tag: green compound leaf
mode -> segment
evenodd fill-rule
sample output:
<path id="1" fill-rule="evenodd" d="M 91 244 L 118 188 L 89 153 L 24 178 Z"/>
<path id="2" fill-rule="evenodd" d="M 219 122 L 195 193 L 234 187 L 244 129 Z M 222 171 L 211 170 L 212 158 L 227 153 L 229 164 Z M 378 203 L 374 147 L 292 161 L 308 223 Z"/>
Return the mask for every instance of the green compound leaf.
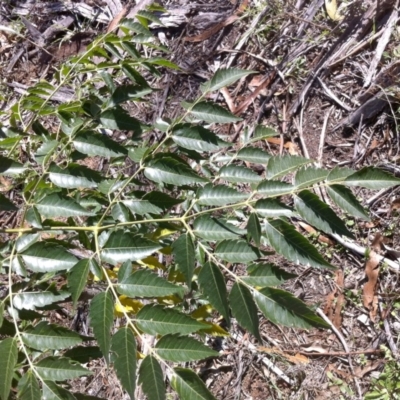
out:
<path id="1" fill-rule="evenodd" d="M 239 228 L 227 222 L 223 219 L 219 218 L 213 218 L 208 215 L 198 217 L 194 222 L 193 225 L 194 228 L 193 233 L 197 236 L 210 241 L 219 241 L 225 239 L 229 239 L 238 238 L 239 235 L 245 234 L 245 230 Z"/>
<path id="2" fill-rule="evenodd" d="M 52 164 L 49 169 L 49 178 L 52 183 L 59 187 L 70 189 L 75 188 L 95 188 L 102 179 L 100 174 L 84 166 L 77 164 L 69 164 L 67 168 L 63 169 L 54 164 Z"/>
<path id="3" fill-rule="evenodd" d="M 328 233 L 343 235 L 353 238 L 353 234 L 347 229 L 344 223 L 328 205 L 320 200 L 318 196 L 307 190 L 304 190 L 295 197 L 295 206 L 301 217 L 316 228 Z"/>
<path id="4" fill-rule="evenodd" d="M 255 71 L 245 70 L 233 68 L 226 69 L 220 69 L 216 72 L 211 80 L 201 85 L 201 89 L 203 93 L 214 91 L 230 85 L 234 83 L 240 79 L 249 75 L 257 72 Z"/>
<path id="5" fill-rule="evenodd" d="M 114 108 L 104 111 L 99 117 L 102 124 L 104 128 L 113 129 L 132 131 L 136 134 L 142 134 L 142 126 L 140 122 L 136 119 L 130 116 L 125 110 L 118 106 Z"/>
<path id="6" fill-rule="evenodd" d="M 36 400 L 41 398 L 41 393 L 40 389 L 39 384 L 32 370 L 28 370 L 24 376 L 21 379 L 19 383 L 20 387 L 18 394 L 18 399 L 23 400 Z"/>
<path id="7" fill-rule="evenodd" d="M 42 229 L 42 223 L 40 214 L 37 209 L 37 208 L 33 206 L 27 211 L 26 216 L 26 221 L 35 228 Z"/>
<path id="8" fill-rule="evenodd" d="M 21 333 L 22 339 L 25 344 L 30 347 L 41 351 L 52 349 L 57 350 L 64 349 L 71 346 L 74 346 L 82 342 L 81 337 L 76 333 L 63 327 L 49 323 L 45 321 L 42 321 L 33 328 L 29 328 L 25 331 Z"/>
<path id="9" fill-rule="evenodd" d="M 250 265 L 247 269 L 249 276 L 244 276 L 240 278 L 245 282 L 250 285 L 255 287 L 278 286 L 284 282 L 289 279 L 295 278 L 297 275 L 289 273 L 272 264 L 268 263 L 256 263 Z"/>
<path id="10" fill-rule="evenodd" d="M 185 335 L 198 331 L 207 327 L 207 325 L 196 320 L 187 315 L 173 309 L 164 307 L 160 305 L 145 305 L 139 312 L 136 317 L 137 326 L 146 333 L 153 335 L 163 335 L 179 333 Z"/>
<path id="11" fill-rule="evenodd" d="M 150 271 L 143 269 L 144 270 L 139 270 L 134 273 L 117 286 L 118 292 L 133 298 L 136 297 L 161 297 L 176 294 L 180 296 L 184 295 L 184 288 L 173 284 L 169 282 Z"/>
<path id="12" fill-rule="evenodd" d="M 98 359 L 103 357 L 103 354 L 98 346 L 78 346 L 66 351 L 64 354 L 64 356 L 80 363 L 83 364 L 87 363 L 94 359 Z"/>
<path id="13" fill-rule="evenodd" d="M 256 246 L 260 246 L 261 240 L 261 226 L 258 218 L 256 214 L 257 213 L 251 213 L 249 217 L 247 225 L 247 229 L 249 237 L 253 239 L 256 245 Z"/>
<path id="14" fill-rule="evenodd" d="M 270 127 L 259 125 L 257 125 L 254 132 L 254 138 L 258 139 L 258 140 L 267 138 L 275 136 L 277 136 L 280 134 L 276 130 Z"/>
<path id="15" fill-rule="evenodd" d="M 51 357 L 47 357 L 39 361 L 35 366 L 35 368 L 40 376 L 43 380 L 56 381 L 64 381 L 64 380 L 77 378 L 81 376 L 88 375 L 92 375 L 91 371 L 83 367 L 79 364 L 71 362 L 72 361 L 66 358 Z"/>
<path id="16" fill-rule="evenodd" d="M 289 207 L 282 203 L 276 199 L 261 199 L 256 202 L 254 207 L 257 213 L 262 217 L 289 217 L 293 215 L 293 210 Z"/>
<path id="17" fill-rule="evenodd" d="M 171 384 L 174 390 L 177 392 L 181 399 L 200 400 L 216 400 L 214 396 L 210 393 L 204 383 L 193 371 L 189 369 L 179 368 L 174 368 L 174 374 L 172 377 Z"/>
<path id="18" fill-rule="evenodd" d="M 239 325 L 246 329 L 251 333 L 261 342 L 261 337 L 259 331 L 259 321 L 257 312 L 257 308 L 250 291 L 247 287 L 237 282 L 233 286 L 230 293 L 229 297 L 229 301 L 231 306 L 233 316 L 237 319 Z"/>
<path id="19" fill-rule="evenodd" d="M 41 215 L 47 218 L 62 217 L 91 216 L 94 214 L 81 206 L 72 199 L 59 193 L 55 193 L 50 195 L 46 196 L 36 204 L 37 209 Z"/>
<path id="20" fill-rule="evenodd" d="M 340 185 L 331 185 L 326 188 L 328 194 L 335 204 L 343 210 L 349 214 L 355 217 L 360 218 L 367 221 L 370 221 L 370 217 L 356 198 L 353 194 L 350 189 L 344 186 Z"/>
<path id="21" fill-rule="evenodd" d="M 39 242 L 34 244 L 24 251 L 21 254 L 26 267 L 35 272 L 54 272 L 62 270 L 70 270 L 78 261 L 78 259 L 68 252 L 61 246 L 56 245 L 53 243 Z"/>
<path id="22" fill-rule="evenodd" d="M 39 240 L 40 236 L 39 234 L 27 234 L 21 236 L 16 240 L 15 245 L 16 250 L 18 253 L 22 252 Z"/>
<path id="23" fill-rule="evenodd" d="M 90 270 L 95 268 L 95 265 L 90 264 L 94 264 L 94 260 L 90 259 L 83 259 L 78 262 L 68 273 L 68 287 L 71 293 L 72 301 L 73 299 L 74 306 L 76 306 L 77 302 L 87 283 L 88 274 Z"/>
<path id="24" fill-rule="evenodd" d="M 4 195 L 0 194 L 0 211 L 15 211 L 19 209 L 10 201 Z"/>
<path id="25" fill-rule="evenodd" d="M 205 359 L 206 358 L 214 356 L 218 356 L 219 353 L 209 348 L 198 341 L 190 337 L 175 335 L 165 335 L 156 343 L 155 349 L 158 355 L 165 360 L 175 362 L 186 362 Z"/>
<path id="26" fill-rule="evenodd" d="M 353 175 L 356 171 L 352 169 L 344 167 L 336 167 L 330 171 L 326 180 L 330 183 L 343 183 L 343 182 L 348 176 Z"/>
<path id="27" fill-rule="evenodd" d="M 214 206 L 222 206 L 238 202 L 248 198 L 249 194 L 241 193 L 234 189 L 227 186 L 221 185 L 214 186 L 211 184 L 206 184 L 203 188 L 199 189 L 197 195 L 199 205 Z"/>
<path id="28" fill-rule="evenodd" d="M 227 291 L 225 280 L 223 275 L 219 268 L 214 264 L 210 262 L 206 262 L 202 268 L 198 276 L 200 287 L 207 298 L 211 304 L 224 318 L 229 327 L 230 324 L 229 309 Z"/>
<path id="29" fill-rule="evenodd" d="M 258 250 L 248 244 L 243 240 L 224 240 L 218 244 L 215 250 L 215 255 L 228 262 L 247 263 L 256 260 L 259 256 Z"/>
<path id="30" fill-rule="evenodd" d="M 203 101 L 192 106 L 191 104 L 183 103 L 181 104 L 185 109 L 189 109 L 192 115 L 197 119 L 212 123 L 230 123 L 240 121 L 243 119 L 235 116 L 224 108 L 216 104 L 209 102 Z"/>
<path id="31" fill-rule="evenodd" d="M 347 177 L 342 183 L 348 186 L 359 186 L 374 190 L 389 188 L 395 186 L 400 185 L 400 179 L 386 172 L 376 168 L 370 167 L 366 167 Z"/>
<path id="32" fill-rule="evenodd" d="M 312 311 L 300 300 L 284 290 L 271 288 L 265 288 L 255 292 L 254 297 L 258 306 L 266 318 L 276 324 L 292 327 L 304 328 L 307 329 L 312 327 L 329 328 L 329 325 Z"/>
<path id="33" fill-rule="evenodd" d="M 294 191 L 294 186 L 288 183 L 274 180 L 269 180 L 267 181 L 263 181 L 258 185 L 257 190 L 258 193 L 265 195 L 269 197 L 273 197 L 280 196 L 292 193 L 293 189 Z"/>
<path id="34" fill-rule="evenodd" d="M 146 395 L 149 400 L 165 400 L 166 396 L 165 391 L 165 387 L 163 375 L 161 367 L 156 358 L 155 358 L 150 355 L 148 355 L 141 363 L 139 371 L 139 382 L 142 386 L 142 390 Z"/>
<path id="35" fill-rule="evenodd" d="M 0 372 L 1 370 L 0 379 L 0 398 L 3 400 L 7 400 L 9 397 L 14 371 L 17 361 L 18 353 L 17 340 L 13 338 L 5 338 L 0 344 Z"/>
<path id="36" fill-rule="evenodd" d="M 243 147 L 238 153 L 236 158 L 240 160 L 257 164 L 267 164 L 269 160 L 271 157 L 270 155 L 259 148 L 251 147 Z"/>
<path id="37" fill-rule="evenodd" d="M 22 164 L 6 157 L 0 156 L 0 177 L 1 175 L 10 176 L 15 176 L 19 175 L 25 171 L 27 169 Z"/>
<path id="38" fill-rule="evenodd" d="M 108 102 L 107 107 L 112 107 L 114 106 L 130 100 L 139 99 L 152 92 L 152 90 L 149 86 L 129 85 L 125 85 L 121 86 L 118 86 L 113 93 L 109 101 Z M 135 120 L 136 123 L 140 123 L 139 122 Z M 104 115 L 101 116 L 104 118 Z"/>
<path id="39" fill-rule="evenodd" d="M 209 151 L 215 151 L 227 146 L 230 146 L 230 143 L 225 142 L 219 138 L 216 134 L 211 131 L 200 126 L 195 126 L 188 124 L 184 124 L 175 129 L 174 129 L 171 137 L 177 145 L 187 149 L 196 151 L 200 152 Z"/>
<path id="40" fill-rule="evenodd" d="M 76 400 L 75 396 L 73 395 L 67 390 L 57 385 L 53 382 L 49 380 L 45 380 L 44 382 L 43 380 L 43 395 L 42 399 L 49 400 Z"/>
<path id="41" fill-rule="evenodd" d="M 320 255 L 318 251 L 306 238 L 296 231 L 294 227 L 283 220 L 278 219 L 276 220 L 270 220 L 265 223 L 266 234 L 271 245 L 276 251 L 295 263 L 301 263 L 305 265 L 310 265 L 319 268 L 335 268 L 330 264 Z"/>
<path id="42" fill-rule="evenodd" d="M 127 149 L 105 135 L 96 134 L 96 132 L 86 131 L 80 133 L 74 138 L 73 143 L 76 150 L 84 154 L 91 156 L 117 157 L 129 154 Z"/>
<path id="43" fill-rule="evenodd" d="M 220 169 L 219 174 L 220 178 L 232 183 L 258 183 L 263 179 L 257 173 L 250 169 L 243 166 L 229 165 L 230 166 L 225 166 Z"/>
<path id="44" fill-rule="evenodd" d="M 117 331 L 117 333 L 112 337 L 111 344 L 111 350 L 114 354 L 114 366 L 117 376 L 123 387 L 127 392 L 132 400 L 134 400 L 136 381 L 136 366 L 137 362 L 136 357 L 136 342 L 135 337 L 130 328 L 124 327 Z"/>
<path id="45" fill-rule="evenodd" d="M 289 173 L 305 165 L 312 163 L 313 161 L 309 159 L 303 157 L 286 155 L 287 156 L 275 156 L 271 158 L 268 162 L 267 169 L 267 173 L 266 177 L 269 179 L 275 179 L 282 176 L 286 176 Z"/>
<path id="46" fill-rule="evenodd" d="M 307 188 L 326 179 L 329 173 L 329 171 L 320 168 L 310 167 L 302 167 L 296 174 L 294 182 L 297 188 Z"/>
<path id="47" fill-rule="evenodd" d="M 185 278 L 187 285 L 190 289 L 193 276 L 193 272 L 195 267 L 195 250 L 192 238 L 191 238 L 190 234 L 186 233 L 181 235 L 172 245 L 172 248 L 178 270 L 182 272 Z"/>
<path id="48" fill-rule="evenodd" d="M 111 234 L 101 251 L 101 259 L 113 265 L 127 261 L 136 261 L 145 258 L 161 248 L 159 244 L 143 237 L 119 230 Z"/>
<path id="49" fill-rule="evenodd" d="M 39 291 L 35 292 L 25 292 L 19 293 L 14 296 L 13 301 L 14 307 L 20 310 L 34 310 L 37 308 L 44 307 L 58 302 L 64 300 L 70 296 L 69 292 L 64 291 L 56 294 L 52 292 L 48 291 Z"/>
<path id="50" fill-rule="evenodd" d="M 165 156 L 149 163 L 144 172 L 147 178 L 157 183 L 164 183 L 179 186 L 188 185 L 196 183 L 202 183 L 207 181 L 206 179 L 201 177 L 184 162 L 169 156 Z"/>
<path id="51" fill-rule="evenodd" d="M 100 348 L 108 365 L 109 362 L 110 336 L 111 328 L 113 324 L 113 317 L 114 305 L 112 296 L 110 292 L 103 292 L 96 295 L 92 300 L 90 304 L 89 314 L 90 318 L 90 323 L 93 329 L 94 335 L 98 342 Z"/>

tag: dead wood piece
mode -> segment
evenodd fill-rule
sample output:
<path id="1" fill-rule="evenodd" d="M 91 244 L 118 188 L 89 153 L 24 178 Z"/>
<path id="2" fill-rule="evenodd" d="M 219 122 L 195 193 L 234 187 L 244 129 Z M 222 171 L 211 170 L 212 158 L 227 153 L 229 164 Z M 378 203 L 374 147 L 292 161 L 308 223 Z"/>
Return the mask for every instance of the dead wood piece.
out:
<path id="1" fill-rule="evenodd" d="M 303 33 L 306 28 L 311 22 L 315 15 L 322 6 L 324 4 L 324 0 L 313 0 L 311 4 L 308 7 L 305 14 L 303 22 L 298 27 L 296 35 L 297 37 L 301 37 Z"/>
<path id="2" fill-rule="evenodd" d="M 378 42 L 372 61 L 370 62 L 370 66 L 364 82 L 364 87 L 368 87 L 373 77 L 376 73 L 376 70 L 380 61 L 384 51 L 388 43 L 394 27 L 398 20 L 399 16 L 398 6 L 399 4 L 399 0 L 397 0 L 385 28 L 383 28 L 383 33 L 381 37 Z"/>
<path id="3" fill-rule="evenodd" d="M 352 47 L 354 43 L 357 43 L 364 38 L 373 25 L 374 21 L 380 20 L 387 10 L 392 8 L 396 0 L 386 0 L 379 2 L 379 6 L 374 2 L 361 16 L 349 17 L 348 26 L 336 41 L 321 59 L 311 72 L 304 85 L 300 93 L 290 108 L 290 115 L 295 114 L 300 106 L 303 104 L 308 93 L 316 78 L 319 76 L 323 79 L 328 73 L 328 66 L 336 59 L 342 57 L 347 50 Z M 342 25 L 345 21 L 341 21 Z"/>
<path id="4" fill-rule="evenodd" d="M 228 16 L 223 20 L 212 26 L 203 32 L 199 35 L 191 37 L 185 37 L 184 40 L 191 42 L 200 42 L 205 40 L 209 38 L 215 34 L 223 28 L 231 24 L 237 20 L 239 16 L 248 6 L 249 0 L 243 0 L 239 8 L 232 15 Z"/>
<path id="5" fill-rule="evenodd" d="M 26 50 L 24 46 L 22 46 L 14 55 L 9 62 L 5 70 L 8 73 L 10 73 L 19 59 L 23 54 Z"/>
<path id="6" fill-rule="evenodd" d="M 35 27 L 32 23 L 22 16 L 21 15 L 21 20 L 27 29 L 32 39 L 38 44 L 42 46 L 44 44 L 43 41 L 41 32 Z"/>
<path id="7" fill-rule="evenodd" d="M 374 96 L 376 96 L 378 92 L 382 90 L 398 84 L 398 77 L 400 74 L 400 61 L 398 60 L 393 62 L 379 72 L 372 83 L 369 89 L 360 95 L 357 100 L 360 104 L 364 103 L 369 99 Z"/>
<path id="8" fill-rule="evenodd" d="M 281 379 L 287 383 L 288 385 L 293 386 L 296 382 L 293 380 L 288 376 L 279 368 L 271 361 L 266 357 L 261 357 L 261 361 L 268 369 L 274 373 Z M 258 350 L 256 346 L 251 343 L 247 342 L 246 347 L 253 353 L 254 353 L 258 354 Z M 243 336 L 239 334 L 235 333 L 232 333 L 231 337 L 235 340 L 239 342 L 243 342 Z"/>
<path id="9" fill-rule="evenodd" d="M 154 1 L 155 0 L 139 0 L 135 6 L 129 11 L 126 18 L 128 18 L 132 19 L 136 16 L 139 11 L 143 10 L 147 7 L 151 5 Z"/>
<path id="10" fill-rule="evenodd" d="M 336 241 L 355 253 L 362 256 L 365 256 L 367 249 L 355 243 L 343 238 L 340 235 L 334 234 L 329 235 L 332 236 Z M 399 273 L 400 267 L 400 263 L 391 260 L 380 255 L 376 255 L 380 262 L 382 262 L 387 265 L 390 270 L 396 273 Z"/>
<path id="11" fill-rule="evenodd" d="M 62 87 L 52 96 L 51 100 L 56 101 L 62 103 L 64 103 L 72 101 L 75 99 L 75 93 L 72 89 L 64 88 L 66 87 Z M 27 94 L 27 89 L 31 86 L 20 84 L 22 83 L 14 82 L 13 82 L 6 84 L 10 87 L 14 88 L 15 92 L 22 94 Z M 40 95 L 39 96 L 39 97 L 46 98 L 46 96 Z"/>
<path id="12" fill-rule="evenodd" d="M 43 38 L 45 43 L 49 43 L 58 33 L 63 31 L 70 27 L 73 23 L 74 21 L 73 17 L 69 16 L 67 16 L 63 18 L 58 20 L 44 31 L 42 34 L 42 38 Z"/>
<path id="13" fill-rule="evenodd" d="M 376 96 L 369 100 L 354 111 L 348 116 L 342 119 L 332 130 L 333 131 L 343 128 L 347 128 L 358 125 L 361 120 L 365 121 L 367 119 L 373 118 L 379 114 L 383 110 L 390 100 L 395 100 L 392 96 L 388 97 L 384 92 L 380 91 Z"/>
<path id="14" fill-rule="evenodd" d="M 67 1 L 59 1 L 54 3 L 42 2 L 27 3 L 19 2 L 12 10 L 12 15 L 25 16 L 29 15 L 34 12 L 35 16 L 44 17 L 48 17 L 49 14 L 55 14 L 68 11 L 91 20 L 95 20 L 102 23 L 107 23 L 111 20 L 111 16 L 98 7 L 92 7 L 82 2 L 78 3 Z"/>
<path id="15" fill-rule="evenodd" d="M 120 0 L 105 0 L 109 9 L 110 9 L 111 15 L 114 17 L 120 13 L 122 11 L 123 7 L 123 6 Z"/>

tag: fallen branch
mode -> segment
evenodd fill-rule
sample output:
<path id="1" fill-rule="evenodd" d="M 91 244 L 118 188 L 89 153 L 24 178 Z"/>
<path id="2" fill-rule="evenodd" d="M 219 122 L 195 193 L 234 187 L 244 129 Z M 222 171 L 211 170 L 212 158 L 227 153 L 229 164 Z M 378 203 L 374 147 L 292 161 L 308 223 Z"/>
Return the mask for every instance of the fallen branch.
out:
<path id="1" fill-rule="evenodd" d="M 367 252 L 367 248 L 361 246 L 355 243 L 342 238 L 342 237 L 336 234 L 332 234 L 331 236 L 338 242 L 342 245 L 355 253 L 360 255 L 365 256 L 366 252 Z M 400 269 L 399 263 L 398 263 L 380 255 L 376 255 L 380 262 L 382 262 L 386 264 L 390 270 L 396 273 L 399 273 Z"/>

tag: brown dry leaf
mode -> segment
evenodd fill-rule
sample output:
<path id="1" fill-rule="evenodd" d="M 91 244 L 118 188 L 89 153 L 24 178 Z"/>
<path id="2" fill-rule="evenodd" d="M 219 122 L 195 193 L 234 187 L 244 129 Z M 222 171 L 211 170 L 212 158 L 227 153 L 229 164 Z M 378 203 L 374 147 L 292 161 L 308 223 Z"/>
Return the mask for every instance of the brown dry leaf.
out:
<path id="1" fill-rule="evenodd" d="M 284 143 L 283 147 L 287 149 L 291 155 L 297 155 L 299 154 L 299 150 L 298 145 L 290 141 L 288 141 Z M 275 144 L 280 146 L 281 144 L 282 139 L 280 138 L 267 138 L 266 140 L 268 143 Z"/>
<path id="2" fill-rule="evenodd" d="M 381 233 L 377 232 L 371 244 L 371 249 L 377 252 L 379 252 L 382 250 L 383 246 L 384 238 Z"/>
<path id="3" fill-rule="evenodd" d="M 231 24 L 236 21 L 239 17 L 238 15 L 242 13 L 248 6 L 249 0 L 244 0 L 240 6 L 233 15 L 230 16 L 223 21 L 216 24 L 199 35 L 191 37 L 185 37 L 183 41 L 195 42 L 199 42 L 203 41 L 207 39 L 216 33 L 223 28 Z"/>
<path id="4" fill-rule="evenodd" d="M 229 110 L 233 113 L 235 109 L 236 108 L 233 100 L 227 88 L 225 87 L 221 89 L 220 90 L 220 91 L 224 98 L 226 103 L 227 103 Z"/>
<path id="5" fill-rule="evenodd" d="M 109 33 L 115 30 L 118 26 L 120 22 L 126 15 L 128 11 L 128 7 L 124 7 L 113 19 L 110 23 L 107 29 L 107 33 Z"/>
<path id="6" fill-rule="evenodd" d="M 312 343 L 307 344 L 301 345 L 302 351 L 303 351 L 311 353 L 319 353 L 323 354 L 328 353 L 328 350 L 323 347 L 320 345 Z"/>
<path id="7" fill-rule="evenodd" d="M 341 312 L 345 304 L 345 298 L 343 293 L 341 292 L 337 298 L 336 304 L 334 317 L 332 323 L 333 321 L 333 325 L 338 329 L 340 329 L 342 324 L 342 316 Z"/>
<path id="8" fill-rule="evenodd" d="M 238 115 L 248 108 L 249 105 L 262 93 L 264 89 L 270 85 L 274 80 L 276 76 L 277 72 L 274 70 L 272 73 L 264 77 L 257 88 L 254 90 L 252 94 L 247 97 L 236 109 L 234 113 L 236 115 Z"/>
<path id="9" fill-rule="evenodd" d="M 263 83 L 264 76 L 260 75 L 255 75 L 249 83 L 249 86 L 250 90 L 254 91 L 257 88 Z M 264 88 L 259 94 L 263 96 L 266 96 L 268 92 L 266 92 L 268 91 Z"/>
<path id="10" fill-rule="evenodd" d="M 297 353 L 293 356 L 286 353 L 274 347 L 273 348 L 269 348 L 261 346 L 257 348 L 262 352 L 270 354 L 272 353 L 281 355 L 289 361 L 297 365 L 300 364 L 308 364 L 309 362 L 309 358 L 301 354 Z"/>
<path id="11" fill-rule="evenodd" d="M 5 192 L 9 191 L 12 187 L 12 181 L 2 176 L 0 176 L 0 192 Z"/>
<path id="12" fill-rule="evenodd" d="M 365 228 L 369 229 L 374 228 L 379 225 L 380 221 L 379 220 L 375 220 L 370 222 L 365 222 L 364 224 Z"/>
<path id="13" fill-rule="evenodd" d="M 369 361 L 366 365 L 362 366 L 359 366 L 354 369 L 354 375 L 359 378 L 363 378 L 366 374 L 380 367 L 380 366 L 383 362 L 383 360 L 377 360 L 373 362 L 371 361 Z"/>
<path id="14" fill-rule="evenodd" d="M 301 221 L 300 220 L 299 224 L 304 230 L 310 234 L 315 235 L 317 235 L 317 233 L 316 229 L 309 225 Z M 318 241 L 322 243 L 328 244 L 328 245 L 332 246 L 335 244 L 334 241 L 327 237 L 321 234 L 319 234 L 317 238 Z"/>
<path id="15" fill-rule="evenodd" d="M 397 198 L 393 200 L 391 204 L 391 211 L 400 209 L 400 198 Z"/>
<path id="16" fill-rule="evenodd" d="M 379 259 L 378 255 L 375 251 L 371 250 L 368 258 L 366 262 L 365 271 L 368 280 L 365 284 L 363 288 L 363 304 L 365 308 L 369 310 L 369 314 L 372 321 L 375 322 L 376 317 L 378 309 L 378 298 L 376 292 L 377 283 L 379 274 Z"/>
<path id="17" fill-rule="evenodd" d="M 298 155 L 300 154 L 299 150 L 298 145 L 290 141 L 284 144 L 284 147 L 288 149 L 290 155 Z"/>
<path id="18" fill-rule="evenodd" d="M 345 379 L 352 379 L 352 378 L 351 374 L 350 374 L 345 371 L 337 369 L 334 365 L 330 364 L 329 364 L 327 368 L 327 371 L 330 371 L 335 373 L 341 377 Z"/>
<path id="19" fill-rule="evenodd" d="M 342 270 L 337 270 L 335 273 L 335 281 L 336 285 L 333 291 L 327 295 L 326 301 L 326 305 L 324 309 L 324 312 L 332 322 L 337 329 L 341 328 L 342 321 L 342 317 L 341 312 L 343 307 L 345 303 L 345 299 L 344 295 L 342 291 L 340 291 L 336 299 L 336 304 L 333 308 L 333 303 L 339 287 L 339 289 L 343 289 L 344 283 L 344 276 Z"/>

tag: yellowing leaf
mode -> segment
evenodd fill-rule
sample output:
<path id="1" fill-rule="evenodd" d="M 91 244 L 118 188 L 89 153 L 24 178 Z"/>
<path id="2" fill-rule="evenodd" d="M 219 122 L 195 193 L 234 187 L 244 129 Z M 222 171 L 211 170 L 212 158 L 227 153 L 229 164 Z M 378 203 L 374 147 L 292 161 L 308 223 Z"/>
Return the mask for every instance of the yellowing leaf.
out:
<path id="1" fill-rule="evenodd" d="M 274 347 L 273 348 L 269 348 L 261 346 L 260 345 L 257 349 L 265 353 L 271 353 L 278 354 L 285 358 L 289 361 L 295 364 L 307 364 L 310 362 L 309 361 L 308 357 L 298 353 L 293 356 L 286 353 Z"/>
<path id="2" fill-rule="evenodd" d="M 131 314 L 137 314 L 143 306 L 143 305 L 140 301 L 132 299 L 124 295 L 120 295 L 122 296 L 119 296 L 119 304 L 118 301 L 115 305 L 114 311 L 117 317 L 123 317 L 124 313 Z"/>
<path id="3" fill-rule="evenodd" d="M 194 319 L 201 319 L 203 320 L 209 317 L 213 311 L 213 309 L 211 305 L 210 304 L 206 304 L 201 306 L 192 312 L 191 315 Z"/>
<path id="4" fill-rule="evenodd" d="M 172 254 L 172 250 L 171 246 L 166 246 L 168 247 L 165 247 L 159 250 L 159 252 L 165 255 L 170 255 Z"/>
<path id="5" fill-rule="evenodd" d="M 343 19 L 344 17 L 341 15 L 340 14 L 337 7 L 337 1 L 335 0 L 325 0 L 325 5 L 327 12 L 328 16 L 334 21 L 339 21 Z"/>
<path id="6" fill-rule="evenodd" d="M 165 270 L 165 266 L 159 262 L 157 258 L 153 256 L 149 256 L 139 261 L 138 262 L 138 263 L 147 267 L 147 268 L 154 269 L 160 269 Z"/>
<path id="7" fill-rule="evenodd" d="M 184 276 L 180 271 L 176 270 L 171 270 L 168 275 L 168 280 L 169 282 L 178 283 L 185 283 L 186 281 L 185 277 Z"/>
<path id="8" fill-rule="evenodd" d="M 172 229 L 162 228 L 164 229 L 160 228 L 153 233 L 151 239 L 153 240 L 157 240 L 161 238 L 164 238 L 171 235 L 175 233 L 178 229 L 170 230 Z"/>
<path id="9" fill-rule="evenodd" d="M 213 336 L 217 336 L 228 337 L 230 336 L 229 332 L 228 332 L 218 325 L 205 321 L 201 321 L 203 322 L 208 325 L 209 325 L 209 328 L 203 329 L 201 331 Z"/>
<path id="10" fill-rule="evenodd" d="M 108 269 L 104 269 L 107 275 L 110 279 L 114 279 L 117 280 L 117 274 L 118 270 L 116 269 L 112 270 Z M 95 275 L 93 279 L 95 282 L 99 282 L 101 280 L 96 276 Z"/>
<path id="11" fill-rule="evenodd" d="M 182 301 L 182 299 L 175 295 L 170 295 L 172 296 L 159 297 L 157 300 L 159 304 L 170 305 L 176 305 L 181 303 Z"/>

